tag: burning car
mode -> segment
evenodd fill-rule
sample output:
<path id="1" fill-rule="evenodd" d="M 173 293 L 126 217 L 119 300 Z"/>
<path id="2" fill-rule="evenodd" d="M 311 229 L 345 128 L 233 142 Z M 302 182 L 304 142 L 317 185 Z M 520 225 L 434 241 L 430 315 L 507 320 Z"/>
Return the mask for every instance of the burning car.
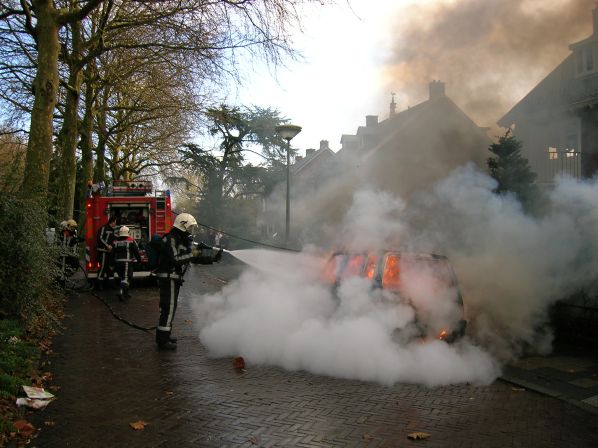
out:
<path id="1" fill-rule="evenodd" d="M 326 261 L 323 272 L 324 280 L 332 285 L 336 289 L 345 281 L 354 277 L 360 277 L 371 283 L 371 291 L 382 291 L 389 300 L 412 307 L 415 312 L 415 320 L 407 327 L 395 330 L 399 341 L 406 342 L 416 339 L 437 339 L 452 343 L 464 336 L 466 325 L 464 314 L 463 302 L 456 275 L 446 256 L 441 255 L 391 251 L 384 251 L 365 253 L 341 252 L 334 252 Z"/>

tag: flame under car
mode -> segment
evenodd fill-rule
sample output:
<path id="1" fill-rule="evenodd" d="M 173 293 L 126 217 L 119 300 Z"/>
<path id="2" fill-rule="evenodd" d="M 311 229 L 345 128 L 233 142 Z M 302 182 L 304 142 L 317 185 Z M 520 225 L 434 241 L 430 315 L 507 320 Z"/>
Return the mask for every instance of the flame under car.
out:
<path id="1" fill-rule="evenodd" d="M 396 335 L 401 342 L 436 339 L 452 343 L 464 336 L 467 323 L 464 318 L 463 302 L 456 275 L 447 258 L 441 255 L 404 252 L 398 251 L 383 251 L 366 253 L 335 252 L 326 261 L 323 273 L 324 280 L 336 289 L 346 280 L 355 277 L 366 279 L 371 285 L 371 292 L 383 290 L 384 296 L 397 303 L 411 306 L 415 312 L 415 320 L 406 327 L 396 330 Z"/>

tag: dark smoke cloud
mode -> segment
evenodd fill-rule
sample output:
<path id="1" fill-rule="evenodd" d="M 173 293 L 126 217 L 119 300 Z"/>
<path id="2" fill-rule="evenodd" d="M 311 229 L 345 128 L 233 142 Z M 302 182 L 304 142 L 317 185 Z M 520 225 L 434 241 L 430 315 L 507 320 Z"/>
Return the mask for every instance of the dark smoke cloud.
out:
<path id="1" fill-rule="evenodd" d="M 548 2 L 544 0 L 459 0 L 425 5 L 415 5 L 402 12 L 395 27 L 396 42 L 393 53 L 387 67 L 387 90 L 397 91 L 400 109 L 426 100 L 427 83 L 435 78 L 447 82 L 447 92 L 480 126 L 494 126 L 497 120 L 570 54 L 568 45 L 592 35 L 592 10 L 595 6 L 595 0 L 557 0 Z"/>

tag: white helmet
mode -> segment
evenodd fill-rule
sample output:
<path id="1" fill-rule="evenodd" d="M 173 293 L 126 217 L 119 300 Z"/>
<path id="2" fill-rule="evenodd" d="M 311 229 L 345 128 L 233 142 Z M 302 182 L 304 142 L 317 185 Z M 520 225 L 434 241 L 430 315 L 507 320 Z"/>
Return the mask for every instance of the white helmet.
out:
<path id="1" fill-rule="evenodd" d="M 60 222 L 59 227 L 62 231 L 63 230 L 67 228 L 67 221 L 65 220 L 61 222 Z"/>
<path id="2" fill-rule="evenodd" d="M 197 221 L 191 214 L 187 213 L 182 213 L 176 216 L 173 226 L 179 229 L 179 230 L 191 233 L 192 227 L 197 225 Z"/>
<path id="3" fill-rule="evenodd" d="M 118 232 L 118 235 L 121 237 L 126 237 L 130 236 L 130 229 L 126 226 L 121 226 Z"/>

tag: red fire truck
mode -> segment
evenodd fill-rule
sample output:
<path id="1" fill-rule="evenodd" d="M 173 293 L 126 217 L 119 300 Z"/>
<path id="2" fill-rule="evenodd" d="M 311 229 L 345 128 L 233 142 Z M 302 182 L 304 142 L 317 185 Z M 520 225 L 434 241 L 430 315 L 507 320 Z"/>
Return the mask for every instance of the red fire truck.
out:
<path id="1" fill-rule="evenodd" d="M 147 260 L 146 250 L 153 234 L 163 235 L 171 229 L 176 215 L 172 212 L 170 194 L 169 190 L 154 190 L 151 181 L 129 181 L 115 180 L 111 186 L 97 185 L 90 185 L 86 205 L 85 240 L 85 265 L 88 276 L 92 278 L 96 276 L 99 268 L 98 256 L 96 249 L 97 234 L 100 228 L 108 222 L 108 218 L 112 215 L 117 217 L 117 228 L 124 225 L 130 229 L 131 235 L 138 243 L 142 260 L 141 266 L 135 270 L 142 271 L 147 270 Z"/>

